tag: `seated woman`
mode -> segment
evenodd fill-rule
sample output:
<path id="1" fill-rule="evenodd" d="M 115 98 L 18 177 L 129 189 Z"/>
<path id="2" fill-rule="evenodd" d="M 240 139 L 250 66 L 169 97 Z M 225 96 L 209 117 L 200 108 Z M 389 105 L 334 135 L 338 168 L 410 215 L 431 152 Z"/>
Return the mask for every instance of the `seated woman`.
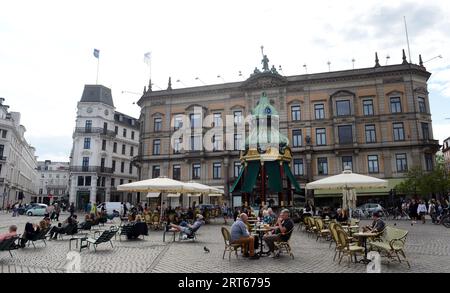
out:
<path id="1" fill-rule="evenodd" d="M 78 216 L 74 215 L 66 219 L 62 225 L 58 223 L 58 227 L 53 227 L 50 231 L 50 239 L 57 239 L 57 235 L 60 234 L 65 234 L 69 233 L 72 234 L 76 234 L 77 232 L 78 227 L 78 223 L 76 219 L 77 217 Z"/>
<path id="2" fill-rule="evenodd" d="M 20 247 L 24 248 L 27 241 L 35 240 L 40 231 L 40 229 L 37 225 L 27 222 L 25 226 L 25 229 L 21 239 Z"/>
<path id="3" fill-rule="evenodd" d="M 262 214 L 263 216 L 263 220 L 264 224 L 269 224 L 270 226 L 273 222 L 273 218 L 270 216 L 268 211 L 266 210 L 264 210 Z"/>
<path id="4" fill-rule="evenodd" d="M 336 218 L 337 222 L 346 222 L 348 221 L 348 217 L 345 210 L 340 208 L 337 210 L 337 214 Z"/>
<path id="5" fill-rule="evenodd" d="M 89 214 L 86 214 L 85 217 L 84 222 L 83 222 L 78 225 L 78 229 L 85 230 L 90 230 L 92 226 L 93 222 Z"/>

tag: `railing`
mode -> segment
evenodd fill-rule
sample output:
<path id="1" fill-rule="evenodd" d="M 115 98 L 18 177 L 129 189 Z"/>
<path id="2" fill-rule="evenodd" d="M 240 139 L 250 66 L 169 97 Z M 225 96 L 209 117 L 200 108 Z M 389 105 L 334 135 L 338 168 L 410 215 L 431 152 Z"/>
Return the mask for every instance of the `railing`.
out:
<path id="1" fill-rule="evenodd" d="M 85 172 L 104 173 L 108 173 L 112 174 L 114 169 L 105 167 L 97 166 L 71 166 L 70 169 L 71 172 Z"/>
<path id="2" fill-rule="evenodd" d="M 0 161 L 6 161 L 7 158 L 4 156 L 0 156 Z"/>
<path id="3" fill-rule="evenodd" d="M 99 134 L 108 136 L 115 137 L 116 135 L 115 131 L 97 127 L 76 127 L 75 129 L 75 133 L 86 133 Z"/>

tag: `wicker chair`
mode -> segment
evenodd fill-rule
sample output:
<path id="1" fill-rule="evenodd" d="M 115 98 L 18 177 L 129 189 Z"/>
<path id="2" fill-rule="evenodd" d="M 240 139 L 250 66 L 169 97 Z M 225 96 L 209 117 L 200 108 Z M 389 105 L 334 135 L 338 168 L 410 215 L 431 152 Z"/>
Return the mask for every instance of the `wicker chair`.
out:
<path id="1" fill-rule="evenodd" d="M 328 238 L 330 235 L 330 230 L 328 229 L 324 229 L 324 224 L 322 220 L 323 219 L 315 219 L 317 230 L 316 232 L 317 236 L 316 240 L 317 242 L 319 238 L 329 239 Z"/>
<path id="2" fill-rule="evenodd" d="M 291 247 L 289 243 L 291 237 L 293 232 L 293 229 L 292 229 L 286 233 L 284 233 L 288 235 L 288 239 L 285 241 L 279 241 L 274 243 L 275 247 L 275 248 L 277 251 L 277 257 L 284 249 L 288 255 L 291 256 L 292 259 L 294 259 L 294 255 L 293 255 Z"/>
<path id="3" fill-rule="evenodd" d="M 223 260 L 227 251 L 229 252 L 229 260 L 231 260 L 231 254 L 234 250 L 237 259 L 238 257 L 237 250 L 242 246 L 239 244 L 231 244 L 230 241 L 231 237 L 230 233 L 228 229 L 224 227 L 222 227 L 221 230 L 224 240 L 225 247 L 223 255 Z"/>
<path id="4" fill-rule="evenodd" d="M 351 245 L 349 239 L 348 235 L 345 231 L 338 229 L 337 228 L 337 233 L 339 244 L 338 248 L 340 253 L 339 261 L 339 265 L 341 262 L 343 257 L 346 255 L 348 256 L 348 265 L 350 264 L 352 256 L 354 256 L 356 263 L 356 258 L 357 254 L 363 254 L 364 252 L 364 247 L 363 247 L 356 245 Z"/>
<path id="5" fill-rule="evenodd" d="M 405 254 L 404 249 L 408 232 L 407 230 L 398 229 L 387 226 L 384 231 L 384 232 L 377 241 L 368 242 L 372 250 L 377 250 L 381 254 L 385 256 L 390 260 L 394 260 L 396 259 L 401 263 L 400 254 L 406 262 L 410 269 L 410 264 Z"/>

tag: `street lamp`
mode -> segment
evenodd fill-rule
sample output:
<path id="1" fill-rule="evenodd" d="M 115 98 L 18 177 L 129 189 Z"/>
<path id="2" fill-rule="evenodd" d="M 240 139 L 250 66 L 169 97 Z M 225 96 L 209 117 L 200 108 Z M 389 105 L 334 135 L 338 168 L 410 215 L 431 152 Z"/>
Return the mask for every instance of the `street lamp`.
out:
<path id="1" fill-rule="evenodd" d="M 327 63 L 329 71 L 330 73 L 331 70 L 331 66 L 330 68 L 331 63 L 329 60 Z"/>
<path id="2" fill-rule="evenodd" d="M 306 75 L 308 73 L 307 68 L 307 64 L 304 64 L 303 66 L 305 70 Z"/>
<path id="3" fill-rule="evenodd" d="M 224 78 L 220 75 L 217 75 L 217 79 L 218 78 L 222 79 L 223 82 L 226 82 Z"/>
<path id="4" fill-rule="evenodd" d="M 428 60 L 423 62 L 424 63 L 426 63 L 433 60 L 437 58 L 443 58 L 442 55 L 437 55 L 439 56 L 436 56 Z"/>
<path id="5" fill-rule="evenodd" d="M 176 82 L 180 83 L 184 86 L 187 87 L 186 84 L 179 79 L 177 79 Z"/>
<path id="6" fill-rule="evenodd" d="M 199 77 L 195 77 L 195 80 L 197 80 L 204 84 L 205 86 L 206 84 L 206 83 L 202 81 Z"/>

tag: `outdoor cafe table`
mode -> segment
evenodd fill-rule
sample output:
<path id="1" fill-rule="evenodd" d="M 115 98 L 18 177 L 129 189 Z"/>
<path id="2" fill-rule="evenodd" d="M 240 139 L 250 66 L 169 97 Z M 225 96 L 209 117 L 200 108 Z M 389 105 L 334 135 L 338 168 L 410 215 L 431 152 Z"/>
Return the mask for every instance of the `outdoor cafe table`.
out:
<path id="1" fill-rule="evenodd" d="M 258 233 L 259 243 L 260 241 L 260 251 L 258 252 L 259 256 L 267 255 L 270 252 L 268 251 L 264 252 L 263 247 L 263 238 L 264 234 L 272 230 L 268 228 L 256 228 L 258 229 L 253 229 L 253 231 Z"/>
<path id="2" fill-rule="evenodd" d="M 367 238 L 374 237 L 378 235 L 378 233 L 368 232 L 356 232 L 358 233 L 354 233 L 353 236 L 358 238 L 361 239 L 362 242 L 364 247 L 364 258 L 359 261 L 365 264 L 369 263 L 370 261 L 367 257 Z"/>

